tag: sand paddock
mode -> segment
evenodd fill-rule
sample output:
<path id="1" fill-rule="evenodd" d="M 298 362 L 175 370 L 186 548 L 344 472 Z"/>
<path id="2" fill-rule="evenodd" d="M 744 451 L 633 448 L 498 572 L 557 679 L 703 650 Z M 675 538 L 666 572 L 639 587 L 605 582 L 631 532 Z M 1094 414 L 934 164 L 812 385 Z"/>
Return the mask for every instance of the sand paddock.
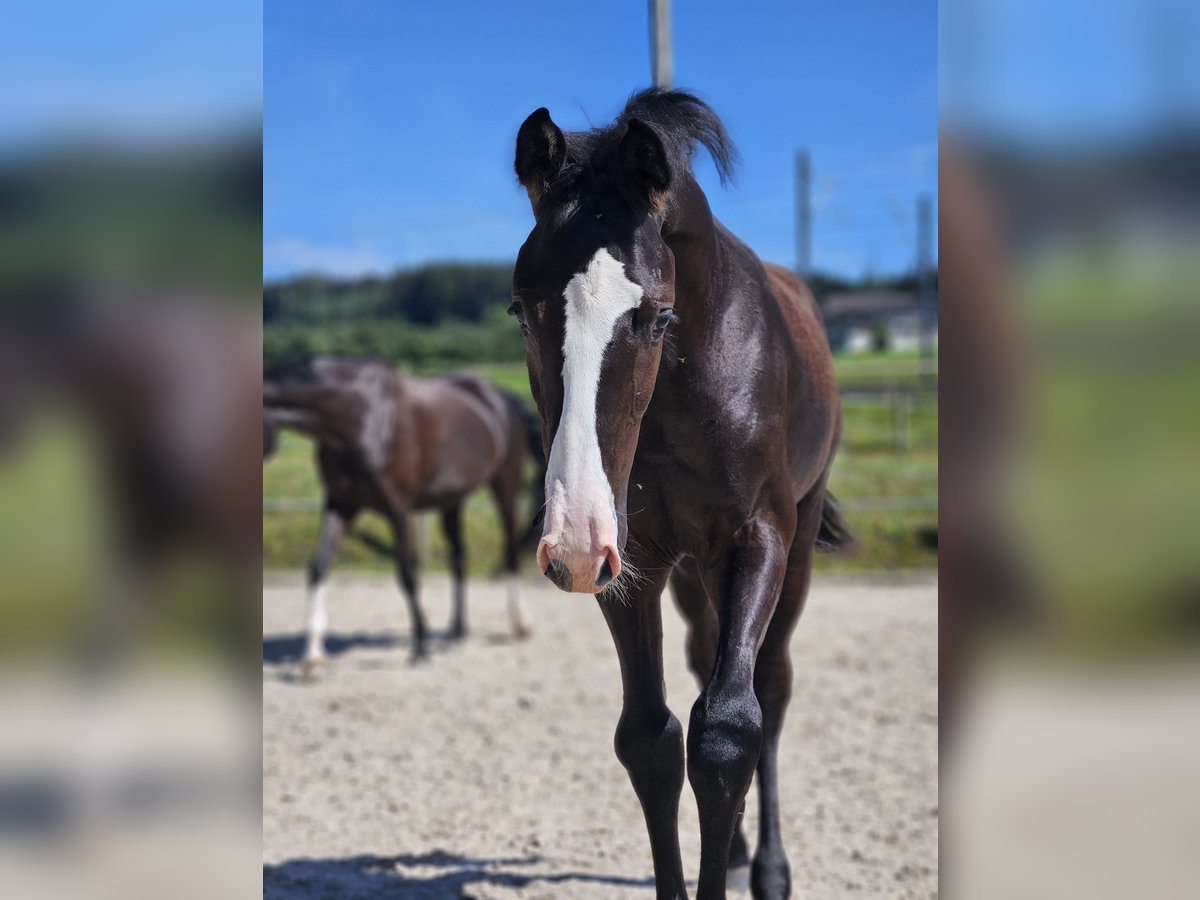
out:
<path id="1" fill-rule="evenodd" d="M 331 661 L 312 684 L 296 677 L 304 599 L 300 577 L 267 577 L 264 589 L 263 749 L 264 785 L 264 893 L 267 898 L 653 898 L 652 867 L 640 809 L 611 745 L 621 703 L 616 655 L 594 601 L 533 580 L 523 585 L 523 606 L 534 635 L 521 643 L 509 637 L 503 584 L 476 580 L 468 591 L 471 634 L 463 645 L 432 641 L 432 662 L 415 668 L 408 664 L 408 624 L 403 601 L 390 579 L 336 578 L 330 583 Z M 927 898 L 937 893 L 937 587 L 933 579 L 888 587 L 818 579 L 793 641 L 795 688 L 783 739 L 781 803 L 796 896 L 835 899 L 851 895 Z M 671 707 L 685 724 L 697 690 L 683 659 L 683 621 L 668 603 L 665 625 L 666 676 Z M 684 870 L 694 878 L 700 853 L 694 799 L 685 785 L 680 814 Z M 445 578 L 429 577 L 423 599 L 435 635 L 448 623 L 450 587 Z M 752 848 L 757 830 L 757 801 L 752 789 L 744 819 Z"/>

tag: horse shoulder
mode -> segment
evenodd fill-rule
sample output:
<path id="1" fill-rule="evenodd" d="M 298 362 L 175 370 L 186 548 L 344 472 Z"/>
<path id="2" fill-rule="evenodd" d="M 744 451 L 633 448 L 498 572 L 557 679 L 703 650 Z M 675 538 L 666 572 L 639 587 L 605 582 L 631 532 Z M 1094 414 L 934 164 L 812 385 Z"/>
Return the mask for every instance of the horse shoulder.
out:
<path id="1" fill-rule="evenodd" d="M 807 285 L 794 273 L 778 265 L 767 263 L 765 267 L 769 286 L 783 316 L 793 354 L 791 394 L 788 441 L 790 466 L 797 493 L 802 495 L 827 467 L 832 458 L 840 430 L 841 411 L 832 356 L 819 307 Z"/>

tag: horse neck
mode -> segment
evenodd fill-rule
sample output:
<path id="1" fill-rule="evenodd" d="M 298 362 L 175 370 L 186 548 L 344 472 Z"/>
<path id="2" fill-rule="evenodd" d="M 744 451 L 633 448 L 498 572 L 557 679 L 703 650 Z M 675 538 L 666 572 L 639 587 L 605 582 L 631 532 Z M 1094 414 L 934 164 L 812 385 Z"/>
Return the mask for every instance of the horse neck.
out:
<path id="1" fill-rule="evenodd" d="M 672 199 L 663 231 L 664 237 L 674 256 L 676 309 L 684 324 L 680 331 L 682 337 L 702 335 L 711 319 L 715 304 L 719 301 L 719 271 L 723 254 L 720 228 L 699 185 L 689 176 Z"/>

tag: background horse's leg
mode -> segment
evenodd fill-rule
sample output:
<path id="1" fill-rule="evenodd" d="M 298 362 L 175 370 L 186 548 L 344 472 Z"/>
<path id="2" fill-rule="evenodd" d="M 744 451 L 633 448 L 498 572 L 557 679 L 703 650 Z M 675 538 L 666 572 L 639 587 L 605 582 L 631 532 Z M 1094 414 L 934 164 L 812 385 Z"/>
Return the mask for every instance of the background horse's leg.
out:
<path id="1" fill-rule="evenodd" d="M 417 563 L 412 543 L 412 537 L 408 510 L 395 504 L 389 517 L 393 532 L 394 552 L 398 578 L 408 605 L 413 631 L 412 661 L 416 662 L 427 657 L 427 626 L 419 603 L 418 592 Z"/>
<path id="2" fill-rule="evenodd" d="M 689 667 L 695 676 L 702 690 L 709 682 L 715 662 L 719 625 L 696 562 L 692 557 L 685 557 L 672 570 L 670 581 L 673 596 L 688 625 L 686 652 Z M 731 841 L 728 866 L 727 885 L 730 889 L 744 890 L 749 887 L 750 863 L 747 843 L 739 819 Z"/>
<path id="3" fill-rule="evenodd" d="M 466 636 L 465 581 L 465 550 L 461 528 L 461 506 L 456 505 L 442 510 L 441 518 L 442 528 L 450 550 L 450 560 L 453 577 L 453 612 L 449 635 L 453 639 L 460 639 Z"/>
<path id="4" fill-rule="evenodd" d="M 751 875 L 752 896 L 757 900 L 778 900 L 791 896 L 790 867 L 782 842 L 778 796 L 778 763 L 779 740 L 792 688 L 792 669 L 789 646 L 791 635 L 808 593 L 815 544 L 825 497 L 824 481 L 798 505 L 798 523 L 788 558 L 787 571 L 779 601 L 757 659 L 754 687 L 762 711 L 763 739 L 758 768 L 760 830 Z"/>
<path id="5" fill-rule="evenodd" d="M 492 481 L 491 486 L 502 526 L 504 541 L 504 566 L 508 579 L 508 606 L 510 623 L 514 636 L 522 639 L 528 637 L 530 632 L 523 619 L 520 608 L 517 586 L 519 574 L 521 536 L 517 519 L 518 499 L 521 489 L 521 472 L 518 468 L 515 473 L 504 471 Z"/>
<path id="6" fill-rule="evenodd" d="M 325 600 L 325 583 L 333 558 L 353 516 L 353 511 L 336 506 L 327 499 L 323 516 L 318 542 L 308 568 L 306 624 L 306 646 L 303 667 L 306 676 L 311 675 L 317 663 L 324 659 L 324 639 L 328 626 L 328 615 Z"/>
<path id="7" fill-rule="evenodd" d="M 764 719 L 753 686 L 757 652 L 782 588 L 793 530 L 791 520 L 778 525 L 760 515 L 744 524 L 735 535 L 736 546 L 716 569 L 702 571 L 710 595 L 719 598 L 721 627 L 712 677 L 693 706 L 688 737 L 687 772 L 697 799 L 701 834 L 701 862 L 696 900 L 719 900 L 726 896 L 726 881 L 730 846 L 761 751 Z"/>
<path id="8" fill-rule="evenodd" d="M 601 595 L 599 603 L 616 645 L 623 682 L 623 706 L 614 741 L 617 756 L 626 769 L 643 809 L 650 841 L 659 900 L 687 900 L 678 839 L 678 803 L 684 777 L 684 744 L 681 724 L 666 705 L 664 693 L 662 643 L 661 596 L 666 580 L 664 572 L 646 571 L 646 581 L 632 587 L 627 604 Z"/>

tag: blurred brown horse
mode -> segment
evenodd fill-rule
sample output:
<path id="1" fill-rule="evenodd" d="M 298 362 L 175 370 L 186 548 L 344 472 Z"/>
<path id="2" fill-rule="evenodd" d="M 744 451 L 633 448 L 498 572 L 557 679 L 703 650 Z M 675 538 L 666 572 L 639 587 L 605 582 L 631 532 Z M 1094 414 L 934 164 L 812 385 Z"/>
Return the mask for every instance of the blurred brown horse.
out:
<path id="1" fill-rule="evenodd" d="M 261 366 L 260 319 L 224 297 L 163 294 L 90 303 L 77 299 L 60 311 L 0 324 L 0 458 L 17 447 L 38 417 L 49 411 L 64 416 L 76 429 L 99 485 L 104 520 L 98 528 L 105 553 L 88 601 L 83 658 L 91 673 L 118 665 L 129 657 L 149 618 L 170 605 L 179 587 L 170 572 L 181 557 L 192 561 L 193 580 L 203 592 L 223 647 L 235 653 L 242 670 L 258 676 L 260 639 L 261 475 L 255 444 L 261 417 L 255 390 Z"/>
<path id="2" fill-rule="evenodd" d="M 414 661 L 427 655 L 427 627 L 418 599 L 418 587 L 409 513 L 420 510 L 439 509 L 444 533 L 450 548 L 454 583 L 454 608 L 449 637 L 462 638 L 467 631 L 464 588 L 465 560 L 461 515 L 463 501 L 479 486 L 490 486 L 504 533 L 504 568 L 510 574 L 509 613 L 514 633 L 521 638 L 527 633 L 517 604 L 515 580 L 521 547 L 527 537 L 536 542 L 536 529 L 519 530 L 517 516 L 527 460 L 543 461 L 539 422 L 515 397 L 473 374 L 454 374 L 429 380 L 406 376 L 382 361 L 329 358 L 284 360 L 264 372 L 264 457 L 273 451 L 277 427 L 291 428 L 316 439 L 319 470 L 326 495 L 319 542 L 309 567 L 305 672 L 324 657 L 324 635 L 328 626 L 323 587 L 336 548 L 357 514 L 365 508 L 385 516 L 394 535 L 392 551 L 412 619 Z M 540 476 L 535 491 L 535 513 L 541 510 Z"/>

